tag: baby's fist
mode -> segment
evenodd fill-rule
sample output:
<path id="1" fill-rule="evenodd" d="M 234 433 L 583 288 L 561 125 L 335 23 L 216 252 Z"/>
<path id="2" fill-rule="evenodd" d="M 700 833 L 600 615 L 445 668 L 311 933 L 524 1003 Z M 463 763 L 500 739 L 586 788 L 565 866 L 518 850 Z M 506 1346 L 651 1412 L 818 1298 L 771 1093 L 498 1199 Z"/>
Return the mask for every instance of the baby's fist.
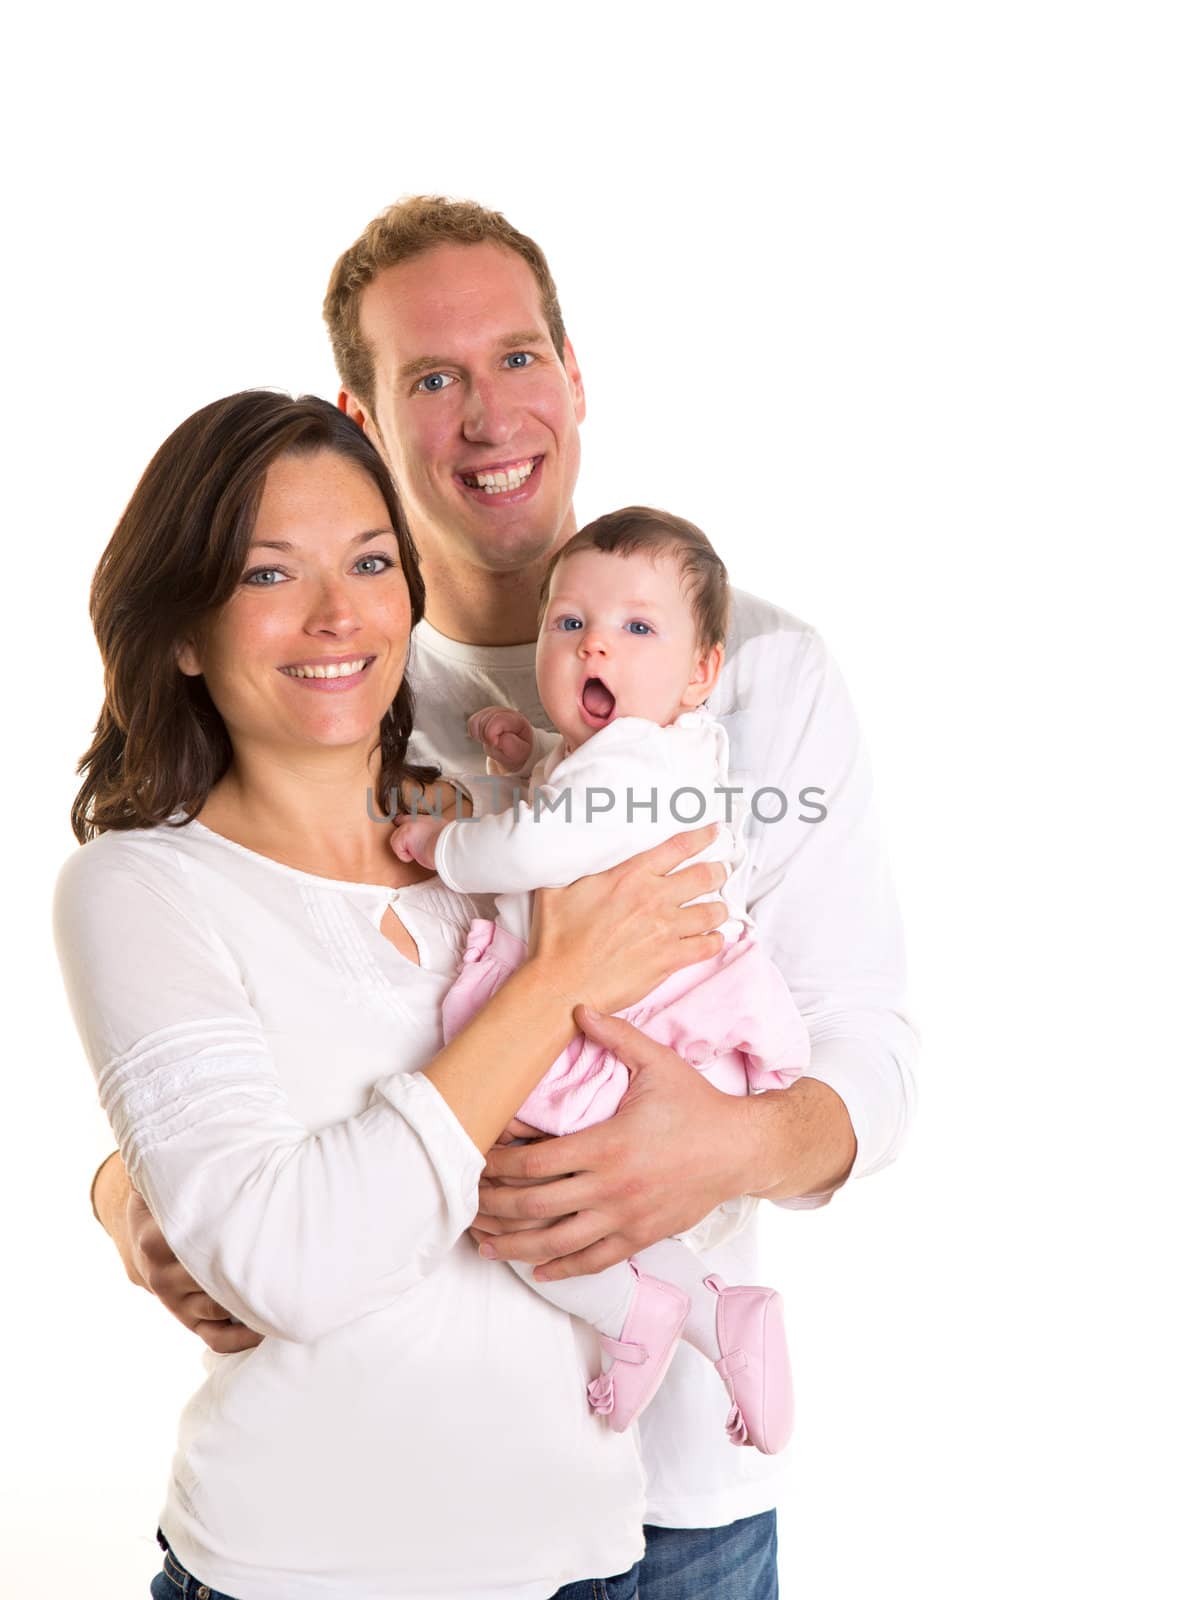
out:
<path id="1" fill-rule="evenodd" d="M 523 771 L 529 761 L 533 747 L 533 730 L 527 718 L 520 713 L 509 708 L 493 706 L 485 708 L 473 714 L 467 721 L 467 734 L 482 745 L 486 755 L 508 774 L 517 774 Z"/>
<path id="2" fill-rule="evenodd" d="M 443 819 L 421 816 L 414 817 L 401 814 L 396 817 L 390 842 L 392 850 L 401 861 L 417 863 L 434 871 L 437 840 L 442 829 L 447 825 Z"/>

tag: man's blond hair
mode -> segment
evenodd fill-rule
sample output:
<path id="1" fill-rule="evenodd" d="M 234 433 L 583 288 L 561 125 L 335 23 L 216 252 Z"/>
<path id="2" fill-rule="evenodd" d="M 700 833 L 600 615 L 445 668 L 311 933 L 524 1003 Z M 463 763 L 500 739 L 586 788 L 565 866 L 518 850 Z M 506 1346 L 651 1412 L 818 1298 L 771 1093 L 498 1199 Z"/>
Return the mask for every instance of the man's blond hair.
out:
<path id="1" fill-rule="evenodd" d="M 543 316 L 558 355 L 564 356 L 565 331 L 555 285 L 543 252 L 532 239 L 516 230 L 502 214 L 471 201 L 426 195 L 404 197 L 377 216 L 334 265 L 323 306 L 341 385 L 370 409 L 374 403 L 375 356 L 363 336 L 360 324 L 361 294 L 379 273 L 442 244 L 498 244 L 523 258 L 539 285 Z"/>

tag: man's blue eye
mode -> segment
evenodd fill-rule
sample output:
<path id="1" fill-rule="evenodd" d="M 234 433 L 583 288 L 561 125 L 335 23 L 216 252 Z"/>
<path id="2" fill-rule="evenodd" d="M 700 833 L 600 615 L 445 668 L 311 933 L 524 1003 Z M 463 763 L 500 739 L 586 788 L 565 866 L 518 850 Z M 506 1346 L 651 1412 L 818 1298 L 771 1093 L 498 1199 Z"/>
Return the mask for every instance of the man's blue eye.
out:
<path id="1" fill-rule="evenodd" d="M 509 365 L 517 369 L 522 369 L 534 362 L 535 358 L 531 353 L 522 351 L 512 353 L 506 358 Z"/>
<path id="2" fill-rule="evenodd" d="M 427 375 L 419 380 L 416 386 L 419 390 L 432 393 L 440 392 L 446 387 L 455 381 L 451 375 L 439 372 L 434 372 Z"/>
<path id="3" fill-rule="evenodd" d="M 579 619 L 572 616 L 566 616 L 559 619 L 557 625 L 561 631 L 576 631 L 580 629 L 582 625 Z"/>
<path id="4" fill-rule="evenodd" d="M 644 636 L 649 634 L 653 631 L 649 624 L 639 621 L 632 621 L 627 624 L 627 630 L 635 633 L 639 636 Z"/>

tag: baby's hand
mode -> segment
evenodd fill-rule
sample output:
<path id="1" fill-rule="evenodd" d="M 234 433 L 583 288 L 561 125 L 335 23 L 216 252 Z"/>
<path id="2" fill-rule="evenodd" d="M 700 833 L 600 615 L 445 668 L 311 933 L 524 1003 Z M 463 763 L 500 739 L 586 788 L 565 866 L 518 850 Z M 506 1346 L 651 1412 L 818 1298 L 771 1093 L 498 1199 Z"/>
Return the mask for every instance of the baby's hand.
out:
<path id="1" fill-rule="evenodd" d="M 401 813 L 396 818 L 390 842 L 394 852 L 401 861 L 414 862 L 434 871 L 437 840 L 441 831 L 447 824 L 443 819 L 421 816 L 412 817 Z"/>
<path id="2" fill-rule="evenodd" d="M 485 754 L 509 774 L 517 774 L 523 771 L 530 757 L 533 746 L 533 730 L 527 718 L 518 712 L 506 707 L 487 707 L 475 713 L 468 719 L 467 730 L 469 737 L 482 744 Z"/>

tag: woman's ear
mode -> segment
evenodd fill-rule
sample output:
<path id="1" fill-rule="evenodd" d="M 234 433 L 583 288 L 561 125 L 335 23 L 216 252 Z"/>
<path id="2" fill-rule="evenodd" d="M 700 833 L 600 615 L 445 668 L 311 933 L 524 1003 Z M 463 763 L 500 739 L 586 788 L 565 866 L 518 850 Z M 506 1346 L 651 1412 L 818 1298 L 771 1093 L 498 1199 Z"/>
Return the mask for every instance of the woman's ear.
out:
<path id="1" fill-rule="evenodd" d="M 690 709 L 703 705 L 716 685 L 723 662 L 723 643 L 717 642 L 698 657 L 694 670 L 680 703 Z"/>
<path id="2" fill-rule="evenodd" d="M 203 670 L 196 646 L 192 641 L 186 640 L 177 646 L 176 653 L 176 662 L 181 672 L 188 676 L 200 676 Z"/>

